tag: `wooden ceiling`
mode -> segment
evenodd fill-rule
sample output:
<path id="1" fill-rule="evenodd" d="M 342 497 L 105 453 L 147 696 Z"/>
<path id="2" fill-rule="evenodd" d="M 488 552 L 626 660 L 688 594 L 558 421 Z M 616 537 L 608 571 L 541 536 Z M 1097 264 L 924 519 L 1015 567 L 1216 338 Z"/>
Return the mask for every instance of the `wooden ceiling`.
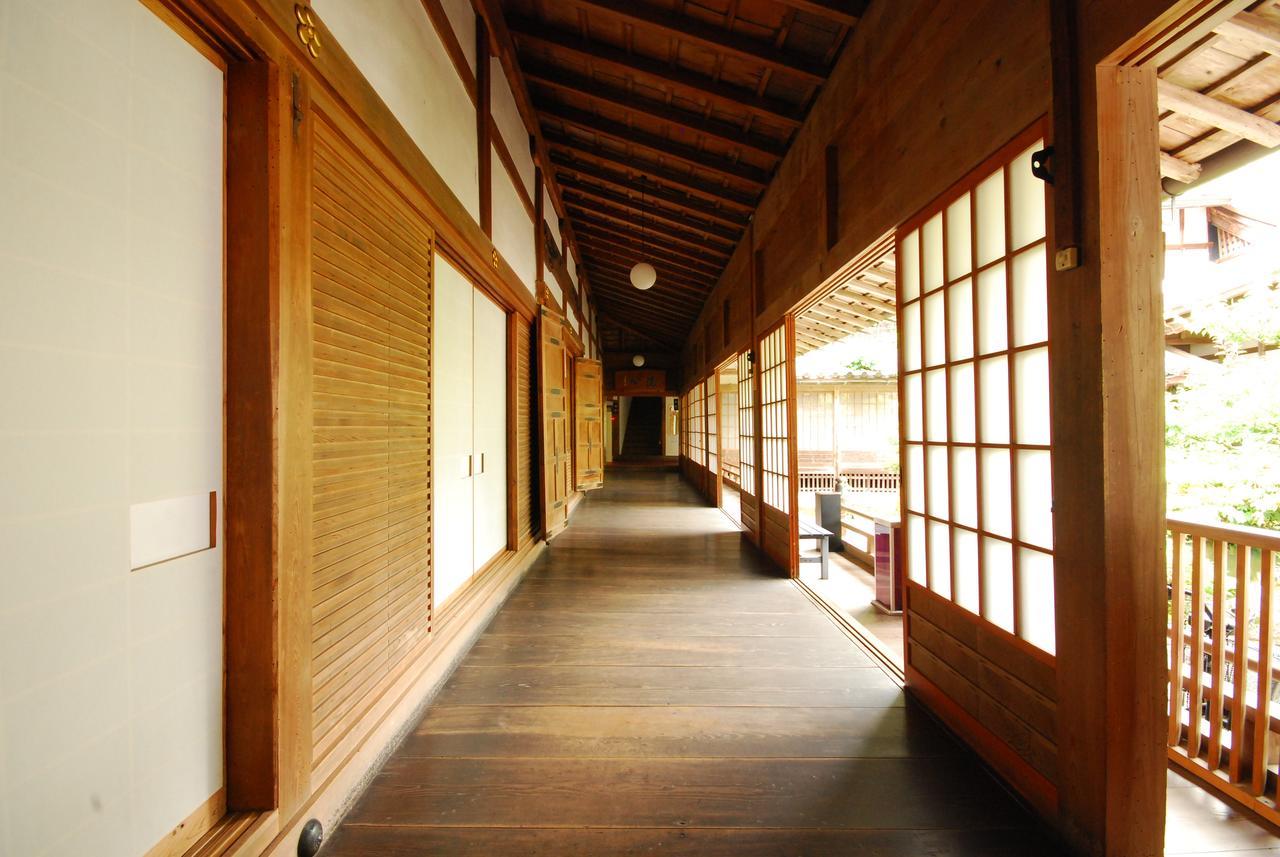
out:
<path id="1" fill-rule="evenodd" d="M 826 296 L 796 316 L 795 322 L 797 354 L 804 354 L 896 318 L 896 275 L 895 258 L 891 245 L 885 253 L 869 263 L 856 269 Z"/>
<path id="2" fill-rule="evenodd" d="M 1199 179 L 1204 170 L 1238 144 L 1255 151 L 1280 148 L 1280 28 L 1280 4 L 1274 0 L 1260 0 L 1224 22 L 1159 71 L 1161 175 L 1176 182 L 1191 183 Z"/>
<path id="3" fill-rule="evenodd" d="M 502 0 L 502 9 L 533 104 L 600 315 L 601 346 L 608 351 L 664 347 L 678 350 L 740 239 L 760 197 L 865 6 L 863 0 Z M 629 284 L 629 269 L 638 261 L 649 261 L 658 269 L 658 285 L 643 293 Z"/>

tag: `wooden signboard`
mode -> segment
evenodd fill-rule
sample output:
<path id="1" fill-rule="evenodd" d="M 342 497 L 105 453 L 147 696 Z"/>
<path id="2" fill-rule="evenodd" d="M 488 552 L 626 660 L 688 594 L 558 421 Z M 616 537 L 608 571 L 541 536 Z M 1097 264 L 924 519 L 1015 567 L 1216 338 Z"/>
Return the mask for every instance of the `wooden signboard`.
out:
<path id="1" fill-rule="evenodd" d="M 663 395 L 666 390 L 666 374 L 664 370 L 641 369 L 632 370 L 616 370 L 615 375 L 615 391 L 617 395 L 630 396 Z"/>

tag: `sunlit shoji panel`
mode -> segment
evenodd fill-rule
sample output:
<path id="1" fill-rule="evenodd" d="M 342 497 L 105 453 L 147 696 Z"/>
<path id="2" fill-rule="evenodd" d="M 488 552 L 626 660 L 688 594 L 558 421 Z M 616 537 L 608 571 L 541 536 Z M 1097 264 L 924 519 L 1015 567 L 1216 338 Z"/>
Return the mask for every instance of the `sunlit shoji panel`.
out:
<path id="1" fill-rule="evenodd" d="M 1024 139 L 898 234 L 905 499 L 909 578 L 1048 653 L 1055 651 L 1049 376 L 1045 194 L 1042 182 L 1031 174 L 1031 156 L 1044 142 Z"/>
<path id="2" fill-rule="evenodd" d="M 743 352 L 737 357 L 738 376 L 738 442 L 740 469 L 740 491 L 747 495 L 753 495 L 755 491 L 755 451 L 754 388 L 753 366 L 749 352 Z"/>
<path id="3" fill-rule="evenodd" d="M 705 382 L 706 442 L 707 450 L 707 466 L 712 474 L 718 473 L 719 456 L 718 443 L 718 375 L 712 374 Z"/>
<path id="4" fill-rule="evenodd" d="M 680 441 L 680 454 L 688 460 L 691 456 L 690 431 L 690 419 L 689 394 L 687 393 L 680 397 L 680 422 L 681 426 Z"/>
<path id="5" fill-rule="evenodd" d="M 785 513 L 789 513 L 789 470 L 787 397 L 788 385 L 785 325 L 781 325 L 762 339 L 760 349 L 761 371 L 761 427 L 763 443 L 763 499 L 766 504 Z"/>
<path id="6" fill-rule="evenodd" d="M 695 463 L 705 467 L 707 462 L 706 453 L 705 394 L 705 382 L 699 382 L 689 391 L 689 429 L 690 459 Z"/>

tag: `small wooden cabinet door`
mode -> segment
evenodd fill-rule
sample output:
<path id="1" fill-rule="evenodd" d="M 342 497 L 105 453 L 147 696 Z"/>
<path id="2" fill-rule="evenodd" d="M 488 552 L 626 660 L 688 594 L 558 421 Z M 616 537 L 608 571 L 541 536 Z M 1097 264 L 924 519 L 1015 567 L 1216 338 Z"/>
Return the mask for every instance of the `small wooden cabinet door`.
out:
<path id="1" fill-rule="evenodd" d="M 565 527 L 567 520 L 569 486 L 572 480 L 572 456 L 568 407 L 569 379 L 566 367 L 563 317 L 547 307 L 540 307 L 539 322 L 539 395 L 541 427 L 543 515 L 546 538 L 551 538 Z"/>
<path id="2" fill-rule="evenodd" d="M 582 358 L 574 360 L 576 470 L 575 483 L 577 490 L 589 490 L 603 487 L 604 465 L 602 362 Z"/>

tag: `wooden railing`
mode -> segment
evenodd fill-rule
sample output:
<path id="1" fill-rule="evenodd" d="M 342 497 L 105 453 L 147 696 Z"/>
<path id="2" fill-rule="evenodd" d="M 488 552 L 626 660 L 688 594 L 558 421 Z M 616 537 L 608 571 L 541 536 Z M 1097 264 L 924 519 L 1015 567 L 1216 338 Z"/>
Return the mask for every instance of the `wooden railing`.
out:
<path id="1" fill-rule="evenodd" d="M 1273 823 L 1280 823 L 1277 801 L 1277 764 L 1280 758 L 1280 656 L 1276 648 L 1276 556 L 1280 554 L 1280 532 L 1238 526 L 1205 524 L 1169 519 L 1167 550 L 1169 606 L 1169 754 L 1171 761 L 1203 780 L 1207 785 Z"/>
<path id="2" fill-rule="evenodd" d="M 802 468 L 799 472 L 799 491 L 824 492 L 848 491 L 855 492 L 895 493 L 899 490 L 899 477 L 897 473 L 881 470 L 851 469 L 843 469 L 838 474 L 831 470 L 820 471 L 814 470 L 806 470 Z"/>
<path id="3" fill-rule="evenodd" d="M 858 508 L 850 503 L 849 498 L 842 498 L 841 509 L 841 524 L 844 552 L 853 556 L 868 566 L 874 567 L 875 558 L 874 523 L 875 517 L 871 512 Z"/>
<path id="4" fill-rule="evenodd" d="M 734 487 L 740 486 L 740 468 L 738 462 L 731 462 L 721 459 L 721 474 L 723 479 Z"/>

